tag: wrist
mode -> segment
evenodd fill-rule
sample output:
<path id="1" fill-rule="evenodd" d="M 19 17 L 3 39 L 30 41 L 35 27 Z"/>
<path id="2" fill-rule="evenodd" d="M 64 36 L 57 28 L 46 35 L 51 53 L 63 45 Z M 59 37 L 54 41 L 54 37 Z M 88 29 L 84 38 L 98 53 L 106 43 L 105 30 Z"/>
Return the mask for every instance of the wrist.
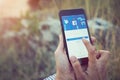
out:
<path id="1" fill-rule="evenodd" d="M 55 79 L 56 80 L 74 80 L 74 77 L 73 76 L 69 76 L 71 75 L 69 74 L 57 73 Z"/>
<path id="2" fill-rule="evenodd" d="M 55 80 L 63 80 L 61 75 L 57 73 L 56 74 Z"/>

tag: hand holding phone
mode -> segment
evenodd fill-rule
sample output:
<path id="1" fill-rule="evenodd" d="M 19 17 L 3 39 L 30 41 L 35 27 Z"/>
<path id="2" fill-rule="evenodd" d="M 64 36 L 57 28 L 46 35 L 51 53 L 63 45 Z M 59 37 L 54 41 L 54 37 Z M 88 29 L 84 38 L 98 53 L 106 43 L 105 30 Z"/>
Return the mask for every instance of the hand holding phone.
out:
<path id="1" fill-rule="evenodd" d="M 88 27 L 87 20 L 85 13 L 83 9 L 73 9 L 69 10 L 61 10 L 59 14 L 60 19 L 62 28 L 63 37 L 64 41 L 64 44 L 67 54 L 69 60 L 69 57 L 74 56 L 78 58 L 81 64 L 87 64 L 88 62 L 88 52 L 83 42 L 82 41 L 83 38 L 91 42 L 91 40 Z"/>

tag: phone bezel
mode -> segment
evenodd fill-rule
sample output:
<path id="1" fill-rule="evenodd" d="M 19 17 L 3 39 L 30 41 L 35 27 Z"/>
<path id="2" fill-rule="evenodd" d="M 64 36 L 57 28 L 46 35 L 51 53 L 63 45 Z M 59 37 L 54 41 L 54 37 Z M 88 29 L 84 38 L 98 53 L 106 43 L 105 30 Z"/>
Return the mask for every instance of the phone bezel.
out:
<path id="1" fill-rule="evenodd" d="M 62 21 L 62 16 L 76 15 L 83 14 L 85 15 L 86 21 L 85 19 L 87 26 L 88 33 L 90 40 L 91 45 L 92 43 L 89 30 L 87 22 L 87 19 L 84 9 L 70 9 L 66 10 L 61 10 L 59 13 L 59 15 L 62 29 L 61 27 L 62 30 L 63 38 L 65 48 L 69 62 L 70 60 L 69 59 L 69 55 L 68 50 L 67 43 L 65 39 L 65 35 Z M 88 57 L 84 57 L 86 58 L 80 58 L 79 60 L 81 65 L 85 65 L 88 64 Z"/>

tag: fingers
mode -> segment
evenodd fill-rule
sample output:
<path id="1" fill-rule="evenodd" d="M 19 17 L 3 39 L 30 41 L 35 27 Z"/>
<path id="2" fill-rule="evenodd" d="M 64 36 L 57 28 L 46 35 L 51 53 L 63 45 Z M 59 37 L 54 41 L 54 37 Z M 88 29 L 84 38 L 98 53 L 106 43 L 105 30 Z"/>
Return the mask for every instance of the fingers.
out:
<path id="1" fill-rule="evenodd" d="M 79 62 L 77 58 L 73 56 L 70 58 L 70 59 L 74 72 L 75 72 L 76 80 L 84 80 L 85 78 L 85 76 L 83 75 L 85 75 Z"/>
<path id="2" fill-rule="evenodd" d="M 64 50 L 63 52 L 64 47 L 63 42 L 63 38 L 61 34 L 59 37 L 59 43 L 57 48 L 55 52 L 55 58 L 58 59 L 60 58 L 58 57 L 64 56 Z M 56 61 L 58 61 L 57 59 Z"/>
<path id="3" fill-rule="evenodd" d="M 100 74 L 100 77 L 101 75 L 104 79 L 105 80 L 108 78 L 106 77 L 108 65 L 107 63 L 109 60 L 110 52 L 105 50 L 99 50 L 97 54 L 97 56 L 99 56 L 98 60 L 97 58 L 97 62 L 98 72 L 103 74 Z"/>
<path id="4" fill-rule="evenodd" d="M 95 63 L 96 59 L 95 52 L 96 54 L 96 50 L 95 47 L 90 44 L 90 42 L 86 41 L 88 40 L 83 39 L 83 42 L 86 47 L 88 51 L 88 56 L 90 64 L 91 63 Z"/>
<path id="5" fill-rule="evenodd" d="M 92 36 L 91 39 L 92 43 L 95 44 L 96 40 L 96 38 Z"/>
<path id="6" fill-rule="evenodd" d="M 99 60 L 106 63 L 107 62 L 110 55 L 110 52 L 105 50 L 99 50 L 98 53 L 99 57 L 100 55 Z"/>
<path id="7" fill-rule="evenodd" d="M 61 35 L 59 35 L 59 43 L 57 48 L 56 51 L 63 51 L 64 49 L 63 36 Z"/>
<path id="8" fill-rule="evenodd" d="M 61 34 L 59 37 L 59 44 L 55 52 L 55 57 L 56 65 L 57 73 L 70 72 L 70 66 L 66 53 L 65 55 L 64 47 L 63 38 Z"/>
<path id="9" fill-rule="evenodd" d="M 57 48 L 55 52 L 56 65 L 59 65 L 61 56 L 63 56 L 63 52 L 64 54 L 63 49 L 63 44 L 62 35 L 60 35 L 59 38 L 59 43 Z"/>

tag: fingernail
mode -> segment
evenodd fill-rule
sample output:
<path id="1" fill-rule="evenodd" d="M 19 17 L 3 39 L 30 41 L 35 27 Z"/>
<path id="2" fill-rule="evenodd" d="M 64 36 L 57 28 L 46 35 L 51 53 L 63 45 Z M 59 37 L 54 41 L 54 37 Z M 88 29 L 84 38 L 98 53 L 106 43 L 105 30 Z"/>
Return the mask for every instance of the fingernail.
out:
<path id="1" fill-rule="evenodd" d="M 88 41 L 87 40 L 83 38 L 82 40 L 84 44 L 88 44 Z"/>
<path id="2" fill-rule="evenodd" d="M 85 42 L 88 41 L 84 38 L 81 39 Z"/>
<path id="3" fill-rule="evenodd" d="M 73 57 L 70 57 L 71 62 L 73 63 L 77 61 L 77 58 L 75 56 L 71 56 Z"/>

